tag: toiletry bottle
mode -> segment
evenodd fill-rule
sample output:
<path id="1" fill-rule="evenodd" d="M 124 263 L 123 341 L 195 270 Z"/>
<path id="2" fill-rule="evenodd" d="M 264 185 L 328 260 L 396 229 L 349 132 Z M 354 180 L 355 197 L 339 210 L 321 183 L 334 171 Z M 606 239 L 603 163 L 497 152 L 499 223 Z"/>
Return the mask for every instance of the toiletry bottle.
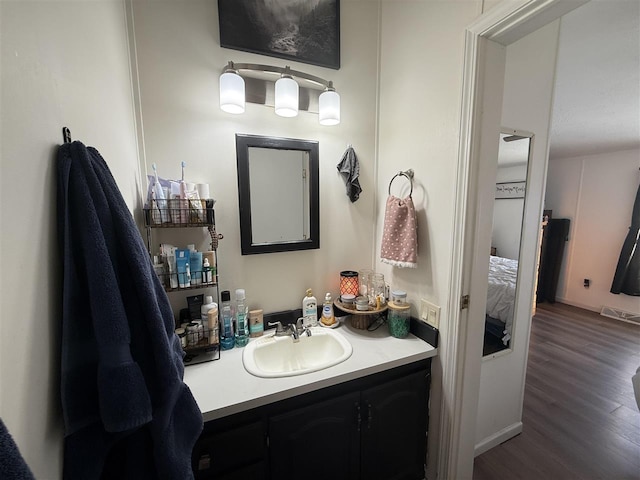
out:
<path id="1" fill-rule="evenodd" d="M 212 283 L 213 279 L 212 271 L 209 262 L 208 258 L 204 258 L 202 272 L 202 283 L 207 284 L 208 284 Z"/>
<path id="2" fill-rule="evenodd" d="M 316 298 L 312 294 L 312 290 L 307 288 L 306 294 L 302 302 L 302 306 L 303 326 L 308 327 L 312 327 L 317 325 L 317 302 Z"/>
<path id="3" fill-rule="evenodd" d="M 248 309 L 245 304 L 245 289 L 236 289 L 236 306 L 235 310 L 236 318 L 236 332 L 235 343 L 236 347 L 243 347 L 247 345 L 249 337 L 249 329 L 247 321 L 247 317 Z"/>
<path id="4" fill-rule="evenodd" d="M 206 326 L 208 322 L 208 312 L 213 309 L 217 310 L 218 306 L 213 300 L 213 296 L 207 295 L 204 300 L 205 303 L 200 308 L 202 324 Z"/>
<path id="5" fill-rule="evenodd" d="M 249 322 L 250 338 L 259 337 L 263 335 L 264 330 L 263 313 L 263 309 L 257 309 L 249 312 Z"/>
<path id="6" fill-rule="evenodd" d="M 220 342 L 222 350 L 228 350 L 233 348 L 235 344 L 233 324 L 233 319 L 230 296 L 230 291 L 226 290 L 221 292 L 221 314 L 222 318 L 221 337 Z"/>
<path id="7" fill-rule="evenodd" d="M 325 300 L 324 300 L 321 320 L 322 324 L 326 326 L 330 326 L 335 323 L 335 319 L 331 295 L 328 291 L 325 296 Z"/>
<path id="8" fill-rule="evenodd" d="M 218 338 L 218 310 L 217 306 L 207 311 L 207 322 L 209 345 L 217 345 L 219 341 Z"/>

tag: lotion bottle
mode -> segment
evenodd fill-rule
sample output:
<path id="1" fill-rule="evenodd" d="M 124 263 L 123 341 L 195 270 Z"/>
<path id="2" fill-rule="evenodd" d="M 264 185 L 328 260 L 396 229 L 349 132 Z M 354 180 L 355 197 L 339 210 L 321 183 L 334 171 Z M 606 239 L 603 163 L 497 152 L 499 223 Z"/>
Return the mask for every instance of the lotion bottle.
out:
<path id="1" fill-rule="evenodd" d="M 306 295 L 302 301 L 302 306 L 303 326 L 307 327 L 311 327 L 316 326 L 318 321 L 317 316 L 317 302 L 316 298 L 312 294 L 312 290 L 307 288 Z"/>

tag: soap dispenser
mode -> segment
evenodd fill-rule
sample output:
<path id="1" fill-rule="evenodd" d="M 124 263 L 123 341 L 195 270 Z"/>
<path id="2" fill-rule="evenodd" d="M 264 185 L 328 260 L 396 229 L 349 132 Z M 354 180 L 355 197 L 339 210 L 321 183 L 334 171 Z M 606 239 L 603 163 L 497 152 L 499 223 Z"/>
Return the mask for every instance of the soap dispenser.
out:
<path id="1" fill-rule="evenodd" d="M 303 326 L 308 327 L 312 327 L 317 325 L 317 300 L 313 295 L 311 289 L 306 289 L 306 295 L 302 301 L 302 306 Z"/>
<path id="2" fill-rule="evenodd" d="M 328 291 L 325 296 L 325 300 L 323 304 L 322 316 L 320 322 L 325 326 L 331 326 L 335 323 L 335 319 L 331 295 Z"/>

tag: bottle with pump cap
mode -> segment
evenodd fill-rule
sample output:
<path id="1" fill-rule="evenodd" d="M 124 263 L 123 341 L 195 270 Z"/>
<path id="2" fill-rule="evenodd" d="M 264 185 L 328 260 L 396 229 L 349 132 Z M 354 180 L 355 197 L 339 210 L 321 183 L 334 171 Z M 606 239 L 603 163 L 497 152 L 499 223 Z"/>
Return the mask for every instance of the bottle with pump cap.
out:
<path id="1" fill-rule="evenodd" d="M 312 327 L 317 325 L 317 299 L 313 296 L 311 288 L 306 290 L 306 295 L 303 299 L 302 303 L 302 307 L 303 325 L 306 327 Z"/>
<path id="2" fill-rule="evenodd" d="M 230 291 L 226 290 L 221 292 L 221 310 L 220 312 L 222 317 L 221 334 L 220 342 L 222 350 L 228 350 L 233 348 L 235 344 L 233 322 L 233 317 L 232 313 Z"/>
<path id="3" fill-rule="evenodd" d="M 236 318 L 236 330 L 235 343 L 236 347 L 243 347 L 247 345 L 249 338 L 249 329 L 247 321 L 247 317 L 248 309 L 245 303 L 245 289 L 236 289 L 236 306 L 235 310 Z"/>
<path id="4" fill-rule="evenodd" d="M 325 296 L 325 300 L 324 300 L 321 320 L 320 320 L 323 325 L 327 326 L 331 326 L 335 323 L 335 319 L 331 295 L 328 291 Z"/>

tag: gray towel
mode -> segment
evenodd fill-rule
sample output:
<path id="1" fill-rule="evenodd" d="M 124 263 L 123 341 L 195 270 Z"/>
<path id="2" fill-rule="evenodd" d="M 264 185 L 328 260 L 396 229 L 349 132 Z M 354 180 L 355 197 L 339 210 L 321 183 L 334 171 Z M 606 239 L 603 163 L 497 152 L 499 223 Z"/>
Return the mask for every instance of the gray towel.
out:
<path id="1" fill-rule="evenodd" d="M 337 166 L 337 170 L 341 173 L 345 180 L 346 184 L 346 193 L 352 203 L 357 201 L 362 190 L 358 180 L 359 174 L 359 162 L 352 146 L 348 146 L 343 155 L 341 160 Z"/>

